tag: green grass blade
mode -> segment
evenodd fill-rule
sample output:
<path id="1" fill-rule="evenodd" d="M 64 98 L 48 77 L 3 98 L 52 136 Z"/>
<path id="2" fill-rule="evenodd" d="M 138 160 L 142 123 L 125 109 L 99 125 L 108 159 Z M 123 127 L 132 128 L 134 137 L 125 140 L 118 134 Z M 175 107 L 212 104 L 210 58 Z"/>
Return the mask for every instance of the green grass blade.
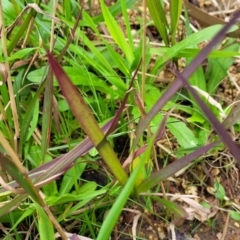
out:
<path id="1" fill-rule="evenodd" d="M 180 42 L 176 44 L 167 51 L 165 55 L 157 60 L 151 72 L 152 73 L 154 73 L 160 69 L 162 65 L 163 65 L 168 61 L 174 57 L 181 51 L 185 49 L 192 45 L 192 43 L 197 44 L 198 44 L 206 40 L 208 40 L 215 36 L 217 32 L 218 32 L 222 29 L 222 25 L 215 25 L 208 28 L 202 30 L 196 33 L 191 34 L 190 36 Z"/>
<path id="2" fill-rule="evenodd" d="M 163 1 L 157 0 L 150 0 L 152 1 L 147 1 L 147 5 L 151 16 L 159 33 L 163 40 L 165 44 L 166 45 L 168 46 L 169 45 L 168 32 L 169 26 L 166 18 L 166 14 L 163 5 Z"/>
<path id="3" fill-rule="evenodd" d="M 122 7 L 122 3 L 121 1 L 117 1 L 115 4 L 110 7 L 109 6 L 109 11 L 112 15 L 114 18 L 117 14 L 121 13 Z M 104 20 L 103 14 L 102 13 L 97 16 L 93 18 L 94 22 L 96 23 L 103 22 Z M 129 8 L 137 1 L 135 0 L 125 0 L 126 4 L 126 7 Z"/>
<path id="4" fill-rule="evenodd" d="M 105 44 L 108 50 L 112 57 L 112 59 L 119 69 L 126 75 L 130 75 L 129 66 L 126 66 L 125 60 L 124 59 L 121 55 L 117 53 L 113 46 L 106 41 L 99 32 L 95 24 L 90 16 L 84 11 L 83 12 L 83 17 L 84 21 L 86 21 L 92 29 Z M 105 60 L 104 64 L 105 66 L 109 65 L 111 65 L 107 68 L 112 72 L 112 65 L 109 64 L 109 62 Z M 95 48 L 91 41 L 88 41 L 84 43 L 86 44 L 90 44 L 92 45 L 91 48 Z M 129 43 L 131 47 L 131 49 L 133 49 L 135 48 L 131 46 L 131 43 Z M 110 73 L 111 76 L 113 74 L 111 73 Z M 100 61 L 101 63 L 102 61 L 102 60 Z M 98 59 L 100 60 L 100 58 Z M 120 82 L 122 82 L 121 80 Z M 102 56 L 101 57 L 102 59 Z"/>
<path id="5" fill-rule="evenodd" d="M 49 61 L 53 71 L 58 81 L 61 88 L 62 92 L 66 99 L 74 115 L 80 124 L 83 129 L 97 148 L 100 154 L 112 172 L 119 182 L 123 185 L 126 183 L 128 177 L 126 173 L 122 167 L 113 150 L 110 144 L 104 137 L 104 135 L 93 115 L 89 108 L 84 101 L 77 88 L 73 85 L 68 77 L 57 62 L 53 57 L 52 54 L 48 54 Z"/>
<path id="6" fill-rule="evenodd" d="M 51 69 L 49 69 L 48 74 L 46 81 L 46 86 L 44 95 L 43 114 L 42 130 L 41 147 L 41 153 L 42 161 L 44 164 L 45 160 L 45 156 L 49 143 L 50 139 L 51 125 L 52 115 L 52 111 L 53 91 L 53 73 Z"/>
<path id="7" fill-rule="evenodd" d="M 35 17 L 37 13 L 36 12 L 34 9 L 31 9 L 27 16 L 24 20 L 20 26 L 20 27 L 14 35 L 8 45 L 7 48 L 8 55 L 10 55 L 10 54 L 16 46 L 18 42 L 23 35 L 23 34 L 27 29 L 29 25 L 31 20 Z M 34 4 L 40 4 L 41 2 L 41 0 L 36 0 L 36 3 Z"/>
<path id="8" fill-rule="evenodd" d="M 188 215 L 184 208 L 180 206 L 174 202 L 169 201 L 171 200 L 162 199 L 158 197 L 151 197 L 155 200 L 159 202 L 166 207 L 167 211 L 168 210 L 175 215 L 176 218 L 186 218 Z"/>
<path id="9" fill-rule="evenodd" d="M 93 44 L 85 35 L 84 37 L 84 33 L 80 32 L 79 36 L 84 39 L 84 41 L 87 47 L 89 47 L 89 48 L 92 53 L 87 52 L 78 46 L 76 46 L 70 45 L 71 51 L 78 53 L 81 56 L 92 66 L 98 71 L 112 84 L 118 88 L 119 94 L 123 95 L 127 89 L 126 85 L 122 80 L 116 73 L 112 67 L 110 62 L 107 61 L 99 51 Z M 92 58 L 93 54 L 95 57 L 95 59 Z M 108 79 L 108 76 L 112 76 L 110 77 Z"/>
<path id="10" fill-rule="evenodd" d="M 114 40 L 121 49 L 126 56 L 127 59 L 130 64 L 132 63 L 134 59 L 134 55 L 132 50 L 129 45 L 125 39 L 121 29 L 120 28 L 115 20 L 106 6 L 103 0 L 100 0 L 102 12 L 105 20 L 105 24 L 106 24 L 109 31 Z"/>
<path id="11" fill-rule="evenodd" d="M 194 152 L 172 163 L 168 165 L 164 168 L 159 171 L 154 173 L 140 184 L 137 187 L 137 191 L 138 193 L 147 191 L 153 187 L 157 185 L 162 181 L 171 176 L 186 166 L 192 161 L 198 157 L 212 148 L 219 144 L 219 141 L 212 143 L 198 149 Z"/>
<path id="12" fill-rule="evenodd" d="M 54 231 L 52 223 L 47 216 L 45 212 L 42 207 L 37 204 L 35 204 L 36 209 L 37 213 L 38 230 L 40 237 L 41 240 L 54 239 Z"/>
<path id="13" fill-rule="evenodd" d="M 176 34 L 179 22 L 182 9 L 182 2 L 184 1 L 180 0 L 176 1 L 177 0 L 171 0 L 170 3 L 170 7 L 171 25 L 171 41 L 173 46 L 177 41 L 176 38 Z"/>
<path id="14" fill-rule="evenodd" d="M 0 163 L 3 168 L 4 169 L 11 175 L 13 179 L 14 179 L 18 182 L 20 186 L 24 188 L 27 192 L 37 203 L 41 205 L 41 201 L 39 200 L 39 196 L 37 193 L 37 191 L 30 180 L 19 171 L 14 163 L 8 159 L 8 158 L 1 154 L 0 157 Z"/>
<path id="15" fill-rule="evenodd" d="M 207 92 L 210 94 L 215 94 L 217 90 L 219 85 L 223 79 L 227 75 L 227 71 L 232 64 L 233 64 L 234 60 L 233 58 L 221 57 L 221 56 L 217 59 L 209 59 L 208 64 L 206 71 L 206 78 L 208 82 L 207 87 Z M 235 52 L 237 52 L 239 48 L 239 44 L 233 44 L 234 39 L 229 39 L 225 44 L 227 47 L 223 49 L 225 50 Z"/>
<path id="16" fill-rule="evenodd" d="M 25 219 L 33 214 L 34 214 L 35 210 L 36 209 L 32 206 L 34 205 L 30 205 L 26 210 L 27 211 L 25 211 L 21 214 L 20 218 L 19 218 L 16 220 L 15 220 L 14 224 L 11 229 L 10 231 L 11 231 L 17 228 L 18 225 Z"/>
<path id="17" fill-rule="evenodd" d="M 19 152 L 22 156 L 24 148 L 29 131 L 29 129 L 28 131 L 32 118 L 32 116 L 36 103 L 37 102 L 40 95 L 43 91 L 45 87 L 46 83 L 46 81 L 44 81 L 40 86 L 36 92 L 33 98 L 29 104 L 27 111 L 23 119 L 21 126 L 20 137 L 19 148 Z"/>
<path id="18" fill-rule="evenodd" d="M 71 1 L 67 0 L 63 0 L 64 13 L 65 13 L 66 18 L 70 21 L 72 17 L 71 8 Z"/>
<path id="19" fill-rule="evenodd" d="M 214 50 L 209 54 L 208 58 L 226 58 L 240 56 L 240 53 L 237 51 L 216 50 Z M 178 58 L 185 57 L 189 57 L 193 58 L 197 56 L 200 53 L 201 49 L 191 48 L 187 49 L 184 49 L 179 52 L 175 57 Z M 163 47 L 159 48 L 151 48 L 150 51 L 151 54 L 156 54 L 156 55 L 164 57 L 164 56 L 169 49 L 168 47 Z"/>
<path id="20" fill-rule="evenodd" d="M 0 90 L 2 101 L 4 106 L 7 106 L 10 100 L 8 92 L 8 89 L 6 84 L 2 84 L 4 85 L 0 86 Z M 9 126 L 13 126 L 13 120 L 11 108 L 7 108 L 9 109 L 6 109 L 6 112 L 8 124 Z M 11 146 L 13 146 L 13 135 L 14 135 L 11 129 L 12 128 L 9 128 L 10 132 L 9 130 L 9 139 L 11 143 Z"/>
<path id="21" fill-rule="evenodd" d="M 126 0 L 121 0 L 122 9 L 123 19 L 124 17 L 124 22 L 126 27 L 127 37 L 129 41 L 130 49 L 134 49 L 133 36 L 131 29 L 131 26 L 129 20 L 129 16 L 127 12 L 127 7 Z"/>
<path id="22" fill-rule="evenodd" d="M 105 219 L 98 235 L 97 240 L 108 240 L 111 233 L 122 211 L 122 209 L 126 203 L 128 199 L 128 198 L 132 192 L 138 177 L 144 166 L 144 162 L 142 158 L 140 162 L 137 166 L 132 173 L 129 179 L 120 194 L 110 210 L 108 214 L 106 219 Z"/>
<path id="23" fill-rule="evenodd" d="M 7 202 L 7 204 L 5 204 L 0 207 L 0 217 L 3 216 L 12 211 L 19 206 L 19 205 L 22 201 L 28 197 L 28 194 L 20 194 L 22 195 L 18 195 L 14 197 L 14 198 Z"/>

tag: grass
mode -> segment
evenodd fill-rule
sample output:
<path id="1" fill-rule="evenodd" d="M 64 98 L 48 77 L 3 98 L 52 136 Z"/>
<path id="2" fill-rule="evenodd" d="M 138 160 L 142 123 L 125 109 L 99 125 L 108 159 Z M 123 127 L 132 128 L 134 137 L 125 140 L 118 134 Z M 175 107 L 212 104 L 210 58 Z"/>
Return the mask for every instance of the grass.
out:
<path id="1" fill-rule="evenodd" d="M 181 1 L 170 1 L 170 22 L 164 14 L 164 5 L 162 1 L 145 1 L 142 6 L 147 6 L 152 20 L 148 20 L 145 9 L 139 21 L 140 30 L 135 37 L 132 29 L 129 12 L 137 1 L 119 1 L 110 7 L 106 6 L 103 0 L 99 2 L 102 11 L 93 16 L 89 13 L 95 8 L 89 0 L 90 12 L 75 2 L 64 1 L 64 5 L 59 5 L 56 1 L 45 3 L 38 2 L 25 6 L 23 1 L 2 1 L 1 18 L 2 27 L 1 32 L 1 72 L 2 78 L 0 108 L 1 113 L 0 132 L 1 151 L 0 156 L 1 171 L 0 208 L 0 220 L 2 224 L 2 239 L 23 239 L 27 238 L 54 239 L 58 233 L 64 239 L 75 233 L 88 239 L 105 240 L 111 236 L 115 239 L 124 232 L 117 232 L 117 222 L 125 207 L 133 209 L 136 204 L 141 211 L 136 213 L 148 218 L 143 212 L 147 209 L 155 218 L 162 218 L 172 226 L 181 226 L 182 219 L 188 218 L 189 214 L 183 205 L 177 204 L 164 184 L 179 171 L 193 171 L 201 164 L 207 164 L 209 158 L 223 151 L 227 146 L 239 165 L 240 159 L 237 148 L 227 130 L 240 119 L 235 113 L 239 108 L 236 102 L 229 114 L 225 113 L 226 105 L 214 99 L 218 87 L 238 53 L 238 43 L 232 38 L 220 43 L 226 33 L 237 29 L 235 16 L 227 25 L 213 25 L 196 32 L 192 32 L 187 10 Z M 221 206 L 234 220 L 239 221 L 239 208 L 226 197 L 226 190 L 216 177 L 212 187 L 215 198 L 221 200 Z M 163 40 L 164 46 L 159 46 L 151 42 L 146 36 L 146 26 L 153 23 Z M 167 68 L 171 71 L 174 83 L 157 86 L 156 80 Z M 181 13 L 185 18 L 185 39 L 178 38 Z M 209 212 L 209 203 L 204 198 L 202 203 L 195 201 L 195 205 L 203 212 Z M 153 211 L 156 203 L 160 204 L 165 210 L 163 214 Z M 87 180 L 83 177 L 87 170 L 95 181 Z M 122 150 L 118 151 L 116 140 L 126 138 L 120 145 Z M 191 185 L 203 183 L 206 176 L 203 175 L 197 182 L 193 181 Z M 105 184 L 100 184 L 99 180 L 101 172 L 105 175 Z M 206 57 L 208 61 L 205 70 L 202 64 Z M 169 142 L 166 147 L 160 142 L 165 139 Z M 183 196 L 182 197 L 189 205 L 194 204 Z M 237 168 L 231 164 L 226 171 Z M 198 45 L 208 42 L 204 49 Z M 120 20 L 119 15 L 123 16 L 125 26 Z M 223 114 L 228 115 L 223 122 Z M 109 33 L 107 38 L 102 32 Z M 209 218 L 202 220 L 209 223 Z"/>

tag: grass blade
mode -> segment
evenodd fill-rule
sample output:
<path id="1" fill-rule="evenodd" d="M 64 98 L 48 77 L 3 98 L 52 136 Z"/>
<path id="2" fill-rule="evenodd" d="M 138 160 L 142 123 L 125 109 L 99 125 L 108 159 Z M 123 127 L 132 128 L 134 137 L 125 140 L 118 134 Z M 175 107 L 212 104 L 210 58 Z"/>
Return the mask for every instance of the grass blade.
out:
<path id="1" fill-rule="evenodd" d="M 52 115 L 52 111 L 53 91 L 53 73 L 51 69 L 49 69 L 47 78 L 46 79 L 46 86 L 44 94 L 43 114 L 42 132 L 41 145 L 41 153 L 42 161 L 44 164 L 45 160 L 45 156 L 49 143 L 50 139 L 51 125 Z"/>
<path id="2" fill-rule="evenodd" d="M 51 222 L 47 216 L 45 212 L 42 208 L 42 207 L 37 204 L 35 204 L 36 209 L 37 213 L 38 221 L 38 231 L 40 235 L 40 239 L 43 240 L 50 239 L 54 239 L 54 231 L 53 226 Z"/>
<path id="3" fill-rule="evenodd" d="M 150 12 L 152 18 L 158 30 L 158 31 L 164 42 L 167 47 L 169 44 L 168 36 L 168 32 L 169 26 L 166 17 L 165 11 L 164 10 L 162 1 L 158 0 L 154 0 L 150 1 L 147 1 L 147 5 Z"/>
<path id="4" fill-rule="evenodd" d="M 159 58 L 156 62 L 152 71 L 153 73 L 157 71 L 164 63 L 176 56 L 179 52 L 185 49 L 190 45 L 191 46 L 193 42 L 196 44 L 198 44 L 206 40 L 208 40 L 215 36 L 216 34 L 222 27 L 221 25 L 216 25 L 202 30 L 196 33 L 191 34 L 190 36 L 180 42 L 176 44 L 167 51 L 163 57 Z"/>
<path id="5" fill-rule="evenodd" d="M 102 11 L 105 20 L 105 24 L 106 24 L 111 35 L 117 44 L 119 46 L 126 56 L 127 59 L 130 64 L 132 63 L 134 59 L 134 55 L 129 45 L 125 39 L 121 29 L 120 28 L 115 20 L 106 6 L 103 0 L 100 0 Z"/>
<path id="6" fill-rule="evenodd" d="M 164 168 L 157 172 L 153 173 L 150 177 L 145 180 L 139 185 L 137 187 L 137 192 L 139 193 L 147 191 L 158 184 L 162 181 L 171 176 L 175 173 L 183 168 L 192 161 L 215 146 L 220 143 L 220 141 L 216 141 L 218 142 L 215 142 L 205 146 L 198 149 L 192 153 L 168 165 Z"/>
<path id="7" fill-rule="evenodd" d="M 41 205 L 41 200 L 40 202 L 39 197 L 35 188 L 28 178 L 21 173 L 13 162 L 8 159 L 8 158 L 1 154 L 0 157 L 0 163 L 3 168 L 4 169 L 11 175 L 13 179 L 14 179 L 18 182 L 20 186 L 24 188 L 27 192 L 37 203 Z"/>
<path id="8" fill-rule="evenodd" d="M 116 156 L 116 155 L 108 141 L 105 138 L 103 133 L 94 117 L 92 113 L 84 101 L 76 87 L 73 85 L 68 77 L 57 62 L 53 57 L 52 54 L 48 54 L 48 58 L 53 71 L 58 81 L 62 91 L 63 95 L 65 96 L 68 103 L 72 110 L 74 115 L 80 124 L 83 129 L 89 137 L 94 145 L 98 150 L 100 154 L 114 175 L 123 186 L 127 180 L 127 175 Z"/>
<path id="9" fill-rule="evenodd" d="M 22 195 L 18 195 L 14 197 L 14 198 L 7 202 L 8 203 L 0 207 L 0 217 L 5 215 L 18 207 L 22 201 L 28 197 L 28 194 L 20 194 Z"/>
<path id="10" fill-rule="evenodd" d="M 171 0 L 170 3 L 170 8 L 171 24 L 171 42 L 173 46 L 177 41 L 176 40 L 176 34 L 178 26 L 181 13 L 182 7 L 182 0 L 174 1 L 176 0 Z"/>

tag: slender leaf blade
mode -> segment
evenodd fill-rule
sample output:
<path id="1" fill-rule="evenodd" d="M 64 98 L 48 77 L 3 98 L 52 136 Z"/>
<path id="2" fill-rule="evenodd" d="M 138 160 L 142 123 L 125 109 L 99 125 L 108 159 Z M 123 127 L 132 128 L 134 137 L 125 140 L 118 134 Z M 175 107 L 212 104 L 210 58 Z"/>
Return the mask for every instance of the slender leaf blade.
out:
<path id="1" fill-rule="evenodd" d="M 61 88 L 62 92 L 66 99 L 76 118 L 85 132 L 89 137 L 95 146 L 98 150 L 100 154 L 111 170 L 120 183 L 123 185 L 127 182 L 127 175 L 116 156 L 116 155 L 112 148 L 110 144 L 105 138 L 103 133 L 97 122 L 89 108 L 84 101 L 82 97 L 77 89 L 71 82 L 71 81 L 60 66 L 57 61 L 53 58 L 52 54 L 48 54 L 48 58 L 53 71 L 58 81 Z"/>

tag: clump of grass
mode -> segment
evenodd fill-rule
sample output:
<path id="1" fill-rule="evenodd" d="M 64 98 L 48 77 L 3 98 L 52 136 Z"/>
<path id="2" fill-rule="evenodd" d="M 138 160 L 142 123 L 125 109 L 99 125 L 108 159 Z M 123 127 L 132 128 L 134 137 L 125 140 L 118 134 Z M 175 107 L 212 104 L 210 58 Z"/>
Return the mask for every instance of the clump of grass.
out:
<path id="1" fill-rule="evenodd" d="M 130 198 L 138 202 L 140 194 L 162 188 L 164 198 L 152 197 L 147 205 L 151 206 L 151 201 L 158 201 L 178 219 L 188 217 L 185 210 L 167 198 L 162 182 L 197 159 L 209 150 L 213 149 L 222 141 L 229 149 L 240 165 L 238 150 L 225 128 L 232 127 L 236 120 L 230 112 L 227 125 L 222 126 L 217 119 L 221 117 L 222 109 L 216 104 L 208 101 L 208 96 L 204 100 L 197 94 L 196 89 L 204 96 L 215 93 L 225 70 L 232 64 L 232 57 L 238 55 L 235 44 L 224 50 L 212 50 L 236 22 L 239 13 L 235 14 L 230 22 L 224 26 L 212 26 L 193 34 L 189 29 L 189 20 L 186 21 L 187 37 L 180 41 L 177 37 L 177 28 L 182 11 L 182 1 L 170 1 L 170 9 L 171 23 L 167 21 L 161 1 L 147 2 L 151 16 L 166 46 L 158 49 L 152 47 L 144 34 L 140 40 L 139 44 L 135 46 L 127 11 L 135 1 L 120 1 L 109 8 L 100 0 L 101 14 L 92 18 L 83 8 L 78 14 L 75 10 L 80 8 L 77 3 L 71 4 L 66 1 L 63 7 L 47 3 L 40 5 L 44 11 L 35 4 L 29 5 L 24 9 L 24 4 L 7 3 L 2 10 L 2 42 L 3 80 L 0 90 L 2 97 L 0 104 L 2 119 L 0 127 L 0 140 L 2 147 L 0 161 L 3 171 L 1 175 L 1 193 L 2 205 L 0 209 L 1 222 L 10 224 L 11 229 L 5 232 L 6 238 L 14 233 L 16 239 L 21 239 L 22 235 L 18 231 L 21 223 L 34 222 L 30 227 L 43 239 L 53 239 L 55 229 L 63 239 L 67 239 L 67 220 L 73 222 L 77 220 L 80 224 L 70 231 L 96 239 L 109 239 L 123 208 Z M 164 136 L 167 127 L 176 139 L 178 147 L 187 154 L 179 154 L 179 159 L 159 169 L 155 143 Z M 81 176 L 88 165 L 98 165 L 96 154 L 88 154 L 93 147 L 98 152 L 109 174 L 109 184 L 100 188 L 96 183 L 81 181 Z M 177 76 L 172 84 L 162 91 L 155 86 L 153 76 L 157 76 L 166 66 L 169 61 L 175 62 L 182 57 L 186 58 L 187 65 L 181 73 L 177 69 L 177 65 L 170 70 Z M 111 138 L 116 131 L 121 135 L 129 132 L 130 140 L 129 156 L 125 165 L 120 162 L 111 142 Z M 190 115 L 188 124 L 171 115 L 174 109 Z M 111 43 L 104 38 L 99 30 L 98 25 L 102 20 L 113 41 Z M 119 12 L 123 15 L 126 26 L 126 39 L 116 19 Z M 215 130 L 220 139 L 207 143 L 210 135 L 203 132 Z M 154 65 L 147 76 L 151 54 L 158 55 Z M 204 74 L 201 64 L 208 57 L 210 69 Z M 96 208 L 110 209 L 107 216 L 97 215 Z M 204 49 L 199 50 L 196 45 L 207 40 L 211 40 Z M 86 27 L 98 38 L 94 42 L 86 33 Z M 185 106 L 178 101 L 187 99 L 191 107 Z M 222 66 L 222 71 L 217 74 L 215 70 L 217 65 Z M 232 211 L 231 216 L 237 218 L 237 211 Z M 22 20 L 23 24 L 19 26 L 18 19 Z M 146 29 L 146 20 L 141 27 Z M 184 91 L 179 90 L 184 87 Z"/>

